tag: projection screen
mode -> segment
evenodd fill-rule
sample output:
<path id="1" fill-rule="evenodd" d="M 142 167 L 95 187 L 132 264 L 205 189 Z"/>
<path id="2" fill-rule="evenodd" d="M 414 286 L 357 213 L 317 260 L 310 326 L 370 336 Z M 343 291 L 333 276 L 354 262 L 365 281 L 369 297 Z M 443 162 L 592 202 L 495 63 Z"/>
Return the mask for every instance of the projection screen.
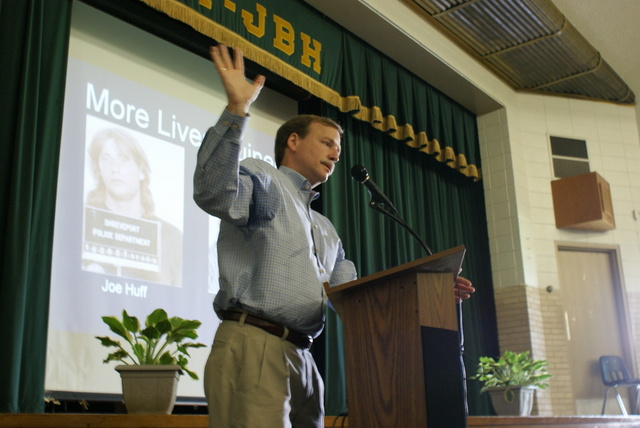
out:
<path id="1" fill-rule="evenodd" d="M 77 396 L 84 394 L 120 394 L 121 388 L 116 363 L 102 364 L 108 353 L 94 336 L 111 335 L 100 317 L 104 315 L 120 315 L 123 309 L 143 320 L 154 308 L 165 308 L 170 315 L 203 321 L 198 340 L 210 346 L 218 323 L 211 305 L 217 289 L 217 259 L 216 246 L 218 220 L 202 212 L 192 200 L 192 179 L 198 147 L 206 130 L 215 123 L 226 103 L 223 90 L 211 62 L 80 2 L 75 1 L 70 42 L 55 222 L 46 379 L 45 388 L 52 394 L 64 392 Z M 242 156 L 260 158 L 273 164 L 273 140 L 278 126 L 297 113 L 297 102 L 266 88 L 252 108 L 252 116 L 242 149 Z M 202 383 L 182 375 L 179 385 L 178 397 L 204 397 Z M 193 350 L 189 367 L 201 376 L 209 348 Z M 106 193 L 118 195 L 116 207 L 105 204 Z M 143 190 L 137 192 L 131 190 L 134 184 Z"/>

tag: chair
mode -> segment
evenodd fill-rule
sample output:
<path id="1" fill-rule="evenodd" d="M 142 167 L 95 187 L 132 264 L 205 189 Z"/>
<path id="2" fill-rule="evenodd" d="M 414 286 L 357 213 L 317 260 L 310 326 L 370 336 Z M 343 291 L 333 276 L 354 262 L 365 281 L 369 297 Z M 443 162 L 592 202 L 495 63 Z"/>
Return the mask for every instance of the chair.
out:
<path id="1" fill-rule="evenodd" d="M 602 378 L 604 384 L 607 388 L 605 392 L 602 413 L 604 416 L 609 391 L 612 387 L 615 391 L 617 400 L 623 415 L 628 415 L 625 407 L 617 388 L 620 387 L 636 387 L 636 397 L 635 407 L 632 414 L 637 414 L 640 397 L 640 379 L 632 378 L 622 358 L 618 356 L 601 356 L 599 360 Z"/>

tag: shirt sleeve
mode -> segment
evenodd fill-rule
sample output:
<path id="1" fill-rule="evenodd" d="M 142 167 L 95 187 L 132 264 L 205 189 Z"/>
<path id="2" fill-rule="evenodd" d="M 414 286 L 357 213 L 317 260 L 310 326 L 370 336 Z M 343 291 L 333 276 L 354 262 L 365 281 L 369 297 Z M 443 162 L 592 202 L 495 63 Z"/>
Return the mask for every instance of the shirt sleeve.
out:
<path id="1" fill-rule="evenodd" d="M 194 174 L 194 200 L 199 207 L 209 214 L 226 220 L 236 224 L 246 224 L 249 215 L 252 191 L 252 183 L 251 178 L 240 174 L 239 159 L 242 139 L 248 118 L 234 115 L 225 109 L 218 122 L 208 130 L 198 151 L 196 168 Z"/>
<path id="2" fill-rule="evenodd" d="M 357 279 L 357 272 L 354 264 L 349 260 L 345 258 L 345 252 L 340 241 L 339 247 L 338 256 L 331 275 L 330 282 L 330 286 L 335 286 Z"/>

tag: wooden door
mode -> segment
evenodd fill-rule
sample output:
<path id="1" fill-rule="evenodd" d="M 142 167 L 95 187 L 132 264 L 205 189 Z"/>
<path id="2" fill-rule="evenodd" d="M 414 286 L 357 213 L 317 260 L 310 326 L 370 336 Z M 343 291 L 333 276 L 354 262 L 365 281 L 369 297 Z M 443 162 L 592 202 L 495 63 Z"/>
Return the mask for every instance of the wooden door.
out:
<path id="1" fill-rule="evenodd" d="M 628 361 L 630 354 L 625 340 L 627 327 L 623 292 L 619 279 L 615 253 L 611 250 L 558 247 L 558 262 L 560 286 L 563 291 L 564 301 L 563 305 L 566 337 L 568 341 L 568 356 L 572 387 L 578 414 L 588 415 L 601 414 L 605 388 L 602 382 L 598 361 L 600 355 L 620 355 Z M 606 410 L 606 414 L 621 414 L 616 401 L 611 391 Z M 629 410 L 627 394 L 622 394 Z"/>

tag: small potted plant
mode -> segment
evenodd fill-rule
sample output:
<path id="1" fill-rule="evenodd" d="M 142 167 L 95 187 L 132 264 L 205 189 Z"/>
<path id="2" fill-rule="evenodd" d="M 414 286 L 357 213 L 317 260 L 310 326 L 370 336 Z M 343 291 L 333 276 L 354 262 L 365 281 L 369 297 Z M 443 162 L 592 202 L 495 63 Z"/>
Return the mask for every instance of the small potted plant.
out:
<path id="1" fill-rule="evenodd" d="M 526 416 L 530 414 L 533 403 L 533 396 L 536 388 L 545 389 L 549 386 L 546 380 L 551 377 L 547 370 L 547 360 L 532 360 L 529 350 L 519 353 L 506 351 L 497 361 L 491 357 L 480 357 L 477 374 L 471 378 L 483 382 L 482 392 L 489 392 L 494 409 L 498 415 L 509 415 Z"/>
<path id="2" fill-rule="evenodd" d="M 183 342 L 187 339 L 194 339 L 198 337 L 196 330 L 201 325 L 200 321 L 183 319 L 179 317 L 169 318 L 164 309 L 156 309 L 146 317 L 143 327 L 137 318 L 123 310 L 122 319 L 112 316 L 102 316 L 103 322 L 108 325 L 110 330 L 127 341 L 124 346 L 118 341 L 106 336 L 96 336 L 103 346 L 116 349 L 102 362 L 119 361 L 123 363 L 115 368 L 121 374 L 125 404 L 128 413 L 149 414 L 170 414 L 173 408 L 177 393 L 177 381 L 184 370 L 192 379 L 198 379 L 197 374 L 187 368 L 189 353 L 189 349 L 204 347 L 203 343 Z"/>

